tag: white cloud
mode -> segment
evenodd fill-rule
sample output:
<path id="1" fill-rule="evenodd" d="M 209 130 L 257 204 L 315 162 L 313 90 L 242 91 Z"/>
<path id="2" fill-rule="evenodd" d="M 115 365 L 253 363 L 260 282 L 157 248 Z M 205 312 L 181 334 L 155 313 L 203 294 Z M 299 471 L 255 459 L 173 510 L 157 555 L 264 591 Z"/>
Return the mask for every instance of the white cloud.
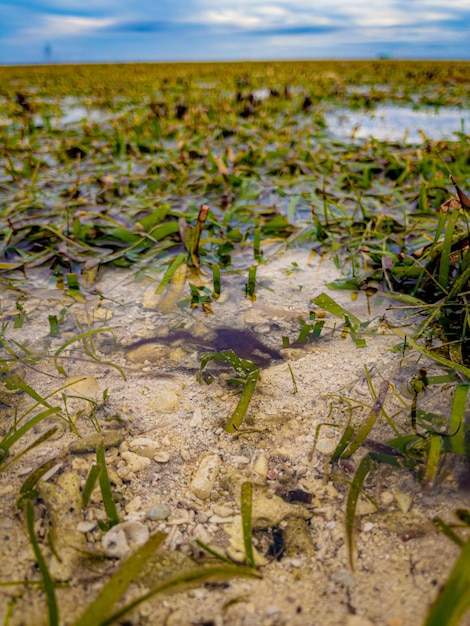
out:
<path id="1" fill-rule="evenodd" d="M 222 7 L 214 8 L 192 16 L 191 20 L 198 23 L 236 27 L 247 29 L 254 28 L 261 28 L 265 29 L 295 26 L 322 26 L 334 24 L 334 20 L 330 17 L 312 11 L 311 6 L 299 10 L 299 6 L 304 2 L 294 2 L 285 7 L 280 4 L 286 4 L 284 0 L 278 0 L 278 4 L 258 4 L 252 1 L 246 6 L 239 7 L 244 4 L 244 0 L 235 3 L 230 0 L 226 0 Z"/>
<path id="2" fill-rule="evenodd" d="M 468 12 L 469 10 L 469 5 L 468 0 L 445 0 L 445 8 L 448 9 L 454 8 L 456 9 L 460 9 L 464 10 Z M 424 0 L 421 4 L 422 7 L 431 6 L 436 6 L 442 9 L 443 5 L 442 0 Z"/>
<path id="3" fill-rule="evenodd" d="M 228 10 L 216 11 L 208 11 L 201 16 L 201 21 L 206 23 L 218 25 L 223 25 L 238 26 L 244 28 L 256 27 L 260 25 L 262 21 L 260 17 L 251 15 L 238 11 L 227 9 Z"/>
<path id="4" fill-rule="evenodd" d="M 102 29 L 118 24 L 118 20 L 114 18 L 99 18 L 76 16 L 66 16 L 48 15 L 43 17 L 38 26 L 36 26 L 26 29 L 26 34 L 44 38 L 58 38 L 70 36 L 81 36 L 91 34 Z"/>

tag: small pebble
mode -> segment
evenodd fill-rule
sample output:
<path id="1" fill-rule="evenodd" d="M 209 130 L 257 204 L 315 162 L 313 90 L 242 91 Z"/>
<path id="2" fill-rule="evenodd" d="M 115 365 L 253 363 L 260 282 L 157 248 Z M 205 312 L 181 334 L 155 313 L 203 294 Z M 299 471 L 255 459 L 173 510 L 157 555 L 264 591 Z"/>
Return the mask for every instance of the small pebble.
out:
<path id="1" fill-rule="evenodd" d="M 148 511 L 147 515 L 148 519 L 155 521 L 156 520 L 164 520 L 168 519 L 171 513 L 171 509 L 167 505 L 163 504 L 158 504 L 153 507 Z"/>
<path id="2" fill-rule="evenodd" d="M 381 493 L 381 501 L 385 504 L 390 504 L 393 502 L 394 498 L 393 494 L 389 491 L 385 491 Z"/>
<path id="3" fill-rule="evenodd" d="M 222 517 L 228 517 L 234 514 L 234 510 L 233 509 L 230 505 L 224 504 L 222 505 L 215 505 L 212 510 L 213 510 L 214 515 Z"/>
<path id="4" fill-rule="evenodd" d="M 191 456 L 188 450 L 186 449 L 181 449 L 180 452 L 180 454 L 183 460 L 185 461 L 189 461 L 191 457 Z"/>
<path id="5" fill-rule="evenodd" d="M 173 525 L 188 524 L 191 520 L 191 516 L 189 511 L 185 509 L 175 509 L 173 512 L 176 518 L 171 518 L 168 524 Z"/>
<path id="6" fill-rule="evenodd" d="M 203 417 L 200 408 L 196 408 L 193 413 L 193 415 L 190 421 L 189 422 L 190 427 L 194 428 L 198 428 L 202 425 L 203 421 Z"/>
<path id="7" fill-rule="evenodd" d="M 156 451 L 158 447 L 158 442 L 154 440 L 147 438 L 136 438 L 129 443 L 129 447 L 130 451 L 145 457 L 152 458 Z"/>
<path id="8" fill-rule="evenodd" d="M 197 524 L 194 529 L 193 532 L 193 538 L 198 539 L 204 543 L 209 544 L 211 540 L 211 536 L 207 531 L 205 527 L 201 524 Z"/>
<path id="9" fill-rule="evenodd" d="M 125 466 L 117 469 L 116 472 L 117 475 L 120 479 L 125 480 L 134 477 L 134 473 L 131 470 L 129 466 Z"/>
<path id="10" fill-rule="evenodd" d="M 250 463 L 250 459 L 248 457 L 239 455 L 241 456 L 235 456 L 231 457 L 231 459 L 232 463 L 242 465 L 247 465 Z"/>
<path id="11" fill-rule="evenodd" d="M 152 396 L 149 402 L 149 406 L 158 412 L 163 413 L 173 413 L 179 408 L 180 402 L 179 396 L 175 390 L 169 387 L 161 387 L 153 392 Z"/>
<path id="12" fill-rule="evenodd" d="M 144 469 L 150 465 L 151 461 L 148 457 L 141 456 L 129 451 L 121 453 L 121 457 L 127 462 L 129 470 L 133 472 L 138 472 Z"/>
<path id="13" fill-rule="evenodd" d="M 209 523 L 218 524 L 222 524 L 231 522 L 234 520 L 234 516 L 227 517 L 227 516 L 223 517 L 215 515 L 213 515 L 208 519 Z"/>
<path id="14" fill-rule="evenodd" d="M 207 499 L 211 495 L 220 467 L 220 457 L 216 454 L 208 454 L 203 457 L 189 487 L 191 492 L 197 497 L 201 499 Z"/>
<path id="15" fill-rule="evenodd" d="M 142 506 L 142 498 L 139 496 L 135 496 L 125 507 L 126 512 L 128 513 L 135 512 L 140 510 Z"/>
<path id="16" fill-rule="evenodd" d="M 326 436 L 321 436 L 318 440 L 315 447 L 315 450 L 323 454 L 327 455 L 332 453 L 335 449 L 337 445 L 337 441 L 333 439 Z"/>
<path id="17" fill-rule="evenodd" d="M 267 476 L 268 468 L 268 462 L 265 454 L 260 454 L 256 456 L 253 465 L 253 472 L 258 479 L 265 481 Z"/>
<path id="18" fill-rule="evenodd" d="M 78 523 L 76 527 L 76 530 L 82 533 L 87 533 L 93 531 L 96 527 L 97 529 L 97 525 L 95 521 L 92 521 L 88 522 L 84 521 L 79 523 Z"/>
<path id="19" fill-rule="evenodd" d="M 169 452 L 165 451 L 158 451 L 153 457 L 154 461 L 155 461 L 159 463 L 166 463 L 170 461 L 171 457 Z"/>

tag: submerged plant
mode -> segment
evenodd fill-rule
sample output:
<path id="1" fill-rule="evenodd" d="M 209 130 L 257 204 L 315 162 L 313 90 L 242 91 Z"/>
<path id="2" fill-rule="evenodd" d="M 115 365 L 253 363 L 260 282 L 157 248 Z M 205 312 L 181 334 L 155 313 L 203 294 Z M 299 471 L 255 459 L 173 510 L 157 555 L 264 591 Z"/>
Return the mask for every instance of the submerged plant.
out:
<path id="1" fill-rule="evenodd" d="M 434 520 L 435 525 L 461 549 L 460 555 L 454 565 L 448 578 L 428 612 L 423 626 L 439 626 L 443 624 L 447 626 L 459 626 L 464 615 L 470 607 L 470 570 L 469 566 L 470 560 L 470 538 L 463 539 L 454 530 L 455 526 L 468 530 L 470 523 L 469 510 L 461 509 L 454 512 L 459 520 L 459 524 L 448 525 L 438 518 Z"/>
<path id="2" fill-rule="evenodd" d="M 240 427 L 246 414 L 260 374 L 260 367 L 246 359 L 242 359 L 232 350 L 224 350 L 226 351 L 208 353 L 201 358 L 200 371 L 202 372 L 210 361 L 215 361 L 229 364 L 234 370 L 236 374 L 236 378 L 227 380 L 238 386 L 242 386 L 242 392 L 237 405 L 231 417 L 225 426 L 224 430 L 229 433 L 235 433 Z"/>
<path id="3" fill-rule="evenodd" d="M 460 383 L 455 386 L 450 416 L 438 415 L 418 408 L 418 397 L 432 385 L 451 384 L 456 378 L 451 374 L 436 376 L 428 376 L 425 370 L 421 369 L 417 375 L 410 380 L 412 399 L 409 409 L 411 433 L 401 434 L 381 442 L 368 438 L 382 411 L 391 425 L 390 419 L 384 411 L 385 398 L 390 385 L 388 381 L 383 381 L 367 419 L 357 431 L 351 425 L 347 426 L 331 458 L 332 463 L 337 463 L 341 466 L 361 448 L 369 449 L 362 457 L 353 473 L 348 494 L 346 512 L 346 532 L 348 543 L 349 559 L 352 567 L 354 560 L 354 527 L 356 507 L 365 482 L 369 474 L 381 465 L 403 468 L 413 471 L 424 490 L 431 490 L 444 472 L 442 463 L 447 455 L 456 455 L 468 458 L 470 454 L 465 411 L 470 383 Z"/>

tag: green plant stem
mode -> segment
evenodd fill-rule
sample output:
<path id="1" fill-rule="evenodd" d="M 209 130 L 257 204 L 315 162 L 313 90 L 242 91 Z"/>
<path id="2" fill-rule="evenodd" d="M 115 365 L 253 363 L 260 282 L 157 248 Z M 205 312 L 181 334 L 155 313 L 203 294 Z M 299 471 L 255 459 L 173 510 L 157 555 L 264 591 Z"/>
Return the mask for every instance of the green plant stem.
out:
<path id="1" fill-rule="evenodd" d="M 223 430 L 229 433 L 233 433 L 237 431 L 241 425 L 248 408 L 250 402 L 256 386 L 261 369 L 257 368 L 247 375 L 247 379 L 240 398 L 236 408 L 230 419 Z"/>
<path id="2" fill-rule="evenodd" d="M 36 536 L 34 526 L 35 517 L 34 508 L 31 500 L 26 500 L 25 505 L 25 511 L 27 528 L 29 537 L 36 559 L 43 580 L 44 588 L 47 599 L 49 626 L 59 626 L 59 614 L 55 591 L 54 583 L 49 571 L 45 560 L 41 552 Z"/>

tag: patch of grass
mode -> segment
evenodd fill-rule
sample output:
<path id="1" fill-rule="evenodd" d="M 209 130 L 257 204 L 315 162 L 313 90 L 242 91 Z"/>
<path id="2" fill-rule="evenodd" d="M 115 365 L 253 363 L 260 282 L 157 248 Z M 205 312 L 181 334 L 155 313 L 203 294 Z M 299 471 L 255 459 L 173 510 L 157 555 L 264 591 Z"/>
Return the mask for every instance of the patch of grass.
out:
<path id="1" fill-rule="evenodd" d="M 453 626 L 460 624 L 463 617 L 470 607 L 470 596 L 469 592 L 470 574 L 469 564 L 470 560 L 470 539 L 463 539 L 448 525 L 443 523 L 442 520 L 436 519 L 435 522 L 438 527 L 442 531 L 462 549 L 446 582 L 428 612 L 423 626 L 438 626 L 442 624 Z M 470 518 L 467 510 L 460 510 L 455 513 L 468 530 Z"/>
<path id="2" fill-rule="evenodd" d="M 368 450 L 362 457 L 353 472 L 347 500 L 346 515 L 346 530 L 350 563 L 354 564 L 354 535 L 355 515 L 358 499 L 361 494 L 366 495 L 363 487 L 369 474 L 380 465 L 387 465 L 412 470 L 424 489 L 430 491 L 440 479 L 440 474 L 446 475 L 443 462 L 445 457 L 450 455 L 469 456 L 465 410 L 470 384 L 466 383 L 459 383 L 454 386 L 452 406 L 450 416 L 434 414 L 418 409 L 418 398 L 431 385 L 448 385 L 453 379 L 452 375 L 424 378 L 425 373 L 410 380 L 412 399 L 408 407 L 410 417 L 408 428 L 404 433 L 382 442 L 368 437 L 382 412 L 386 394 L 390 385 L 388 381 L 383 382 L 368 417 L 357 430 L 350 424 L 344 429 L 343 434 L 331 458 L 332 462 L 341 464 L 348 459 L 362 447 Z"/>

